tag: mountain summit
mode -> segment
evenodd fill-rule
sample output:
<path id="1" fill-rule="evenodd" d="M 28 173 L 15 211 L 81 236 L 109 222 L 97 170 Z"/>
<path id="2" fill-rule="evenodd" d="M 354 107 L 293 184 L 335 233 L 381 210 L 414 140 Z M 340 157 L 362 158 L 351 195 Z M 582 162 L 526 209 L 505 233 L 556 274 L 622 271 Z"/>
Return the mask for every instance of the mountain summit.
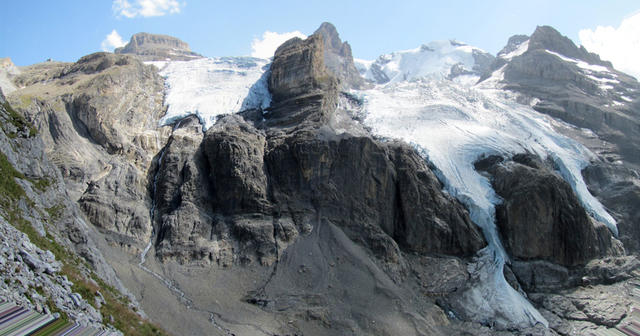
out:
<path id="1" fill-rule="evenodd" d="M 114 49 L 114 53 L 119 54 L 132 54 L 140 56 L 146 61 L 184 60 L 190 60 L 203 57 L 200 55 L 191 51 L 188 44 L 177 38 L 165 35 L 151 34 L 142 32 L 133 35 L 128 43 L 123 47 Z"/>

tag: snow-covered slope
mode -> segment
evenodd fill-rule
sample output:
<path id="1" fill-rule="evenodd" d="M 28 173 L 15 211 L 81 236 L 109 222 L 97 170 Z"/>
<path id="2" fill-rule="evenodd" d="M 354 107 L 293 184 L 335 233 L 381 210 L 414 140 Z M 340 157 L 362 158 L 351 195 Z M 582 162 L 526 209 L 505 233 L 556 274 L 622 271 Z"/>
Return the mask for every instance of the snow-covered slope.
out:
<path id="1" fill-rule="evenodd" d="M 580 172 L 594 156 L 582 145 L 556 132 L 553 126 L 557 121 L 534 110 L 529 106 L 517 103 L 514 95 L 498 88 L 489 81 L 475 87 L 472 81 L 446 80 L 446 69 L 456 62 L 468 68 L 473 66 L 471 55 L 473 48 L 439 44 L 441 53 L 421 48 L 381 57 L 368 68 L 367 76 L 372 75 L 371 69 L 383 59 L 388 61 L 381 69 L 390 77 L 390 82 L 365 91 L 354 91 L 363 101 L 364 123 L 377 135 L 401 139 L 414 144 L 435 167 L 448 192 L 466 205 L 474 222 L 482 229 L 489 246 L 482 252 L 474 270 L 481 285 L 465 294 L 469 305 L 483 317 L 507 325 L 530 325 L 547 322 L 528 301 L 507 284 L 503 275 L 503 265 L 509 259 L 502 245 L 495 223 L 495 207 L 500 201 L 487 178 L 474 169 L 474 162 L 482 157 L 495 154 L 509 157 L 518 153 L 533 153 L 553 161 L 562 177 L 570 184 L 587 211 L 595 218 L 607 224 L 612 231 L 616 233 L 616 222 L 589 192 Z M 505 57 L 512 57 L 523 52 L 525 42 Z"/>
<path id="2" fill-rule="evenodd" d="M 269 67 L 269 60 L 249 57 L 221 57 L 219 58 L 204 58 L 188 61 L 148 62 L 158 67 L 161 75 L 165 78 L 165 103 L 168 107 L 167 113 L 160 121 L 160 125 L 168 125 L 189 115 L 196 115 L 200 120 L 205 130 L 214 124 L 218 115 L 233 113 L 252 108 L 265 108 L 270 105 L 271 99 L 266 80 L 266 73 Z"/>
<path id="3" fill-rule="evenodd" d="M 427 77 L 434 79 L 452 78 L 462 75 L 470 75 L 479 76 L 492 60 L 493 56 L 480 49 L 472 47 L 460 42 L 447 40 L 431 42 L 414 49 L 401 51 L 383 55 L 373 62 L 360 60 L 355 61 L 357 68 L 365 78 L 381 84 L 389 82 L 409 81 L 414 79 Z"/>

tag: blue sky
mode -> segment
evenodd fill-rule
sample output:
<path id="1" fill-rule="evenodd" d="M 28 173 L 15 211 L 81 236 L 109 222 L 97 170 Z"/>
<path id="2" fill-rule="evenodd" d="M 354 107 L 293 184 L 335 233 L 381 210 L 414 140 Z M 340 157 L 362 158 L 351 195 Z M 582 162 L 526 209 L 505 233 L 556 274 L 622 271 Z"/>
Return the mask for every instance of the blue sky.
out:
<path id="1" fill-rule="evenodd" d="M 265 31 L 281 33 L 297 31 L 310 35 L 324 20 L 335 24 L 342 38 L 350 42 L 355 58 L 373 59 L 381 54 L 397 50 L 414 48 L 429 41 L 455 38 L 496 54 L 512 34 L 531 34 L 537 25 L 551 25 L 578 43 L 581 29 L 592 29 L 594 38 L 597 26 L 618 27 L 624 19 L 639 12 L 640 4 L 637 0 L 621 1 L 564 1 L 560 0 L 512 1 L 467 1 L 449 0 L 446 5 L 441 1 L 340 1 L 328 0 L 322 1 L 168 0 L 114 0 L 86 1 L 74 0 L 20 1 L 3 1 L 0 25 L 0 57 L 10 57 L 18 65 L 27 65 L 43 61 L 49 58 L 62 61 L 74 61 L 84 55 L 101 50 L 101 44 L 114 29 L 126 43 L 133 33 L 144 31 L 175 36 L 189 43 L 193 50 L 207 56 L 251 55 L 253 39 L 260 39 Z"/>

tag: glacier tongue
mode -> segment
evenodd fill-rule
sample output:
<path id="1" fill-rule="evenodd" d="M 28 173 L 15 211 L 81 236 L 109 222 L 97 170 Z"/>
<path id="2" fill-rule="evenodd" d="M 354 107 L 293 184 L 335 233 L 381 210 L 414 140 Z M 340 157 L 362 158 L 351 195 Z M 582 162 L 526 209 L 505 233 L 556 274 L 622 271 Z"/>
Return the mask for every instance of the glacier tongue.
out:
<path id="1" fill-rule="evenodd" d="M 495 205 L 501 201 L 492 188 L 489 180 L 474 169 L 474 162 L 483 156 L 498 155 L 509 157 L 515 154 L 528 152 L 553 161 L 561 175 L 568 181 L 587 210 L 597 219 L 607 224 L 612 231 L 616 232 L 616 223 L 599 202 L 589 193 L 580 172 L 594 156 L 586 148 L 574 141 L 555 132 L 550 118 L 537 112 L 528 106 L 519 104 L 508 92 L 488 87 L 474 87 L 459 81 L 424 79 L 410 81 L 394 82 L 365 91 L 353 91 L 364 100 L 364 124 L 370 127 L 375 134 L 386 137 L 398 138 L 414 144 L 423 155 L 435 165 L 437 174 L 444 184 L 446 191 L 459 200 L 469 209 L 471 218 L 483 231 L 489 246 L 481 251 L 474 270 L 480 284 L 466 293 L 465 298 L 468 304 L 475 306 L 475 311 L 488 316 L 476 316 L 480 320 L 492 320 L 504 326 L 513 325 L 524 326 L 547 322 L 527 300 L 506 283 L 502 272 L 504 264 L 509 259 L 501 243 L 495 224 Z"/>
<path id="2" fill-rule="evenodd" d="M 218 115 L 233 113 L 252 108 L 267 108 L 271 102 L 271 97 L 268 88 L 266 73 L 270 65 L 270 60 L 248 57 L 220 57 L 218 58 L 205 58 L 188 61 L 146 62 L 154 65 L 160 69 L 160 73 L 165 79 L 165 103 L 168 107 L 167 113 L 160 121 L 160 126 L 171 124 L 189 115 L 196 115 L 200 120 L 205 130 L 214 124 Z"/>

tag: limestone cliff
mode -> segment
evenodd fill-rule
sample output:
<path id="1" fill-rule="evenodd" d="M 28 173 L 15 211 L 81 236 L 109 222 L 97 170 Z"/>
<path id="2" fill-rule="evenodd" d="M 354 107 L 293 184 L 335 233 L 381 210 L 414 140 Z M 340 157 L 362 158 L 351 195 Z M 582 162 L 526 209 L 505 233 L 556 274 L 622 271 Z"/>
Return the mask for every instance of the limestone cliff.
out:
<path id="1" fill-rule="evenodd" d="M 201 58 L 202 56 L 192 51 L 187 43 L 171 36 L 145 33 L 137 33 L 132 36 L 129 42 L 123 47 L 114 49 L 114 53 L 119 54 L 129 54 L 136 55 L 145 61 L 181 60 L 186 61 L 194 59 Z"/>

